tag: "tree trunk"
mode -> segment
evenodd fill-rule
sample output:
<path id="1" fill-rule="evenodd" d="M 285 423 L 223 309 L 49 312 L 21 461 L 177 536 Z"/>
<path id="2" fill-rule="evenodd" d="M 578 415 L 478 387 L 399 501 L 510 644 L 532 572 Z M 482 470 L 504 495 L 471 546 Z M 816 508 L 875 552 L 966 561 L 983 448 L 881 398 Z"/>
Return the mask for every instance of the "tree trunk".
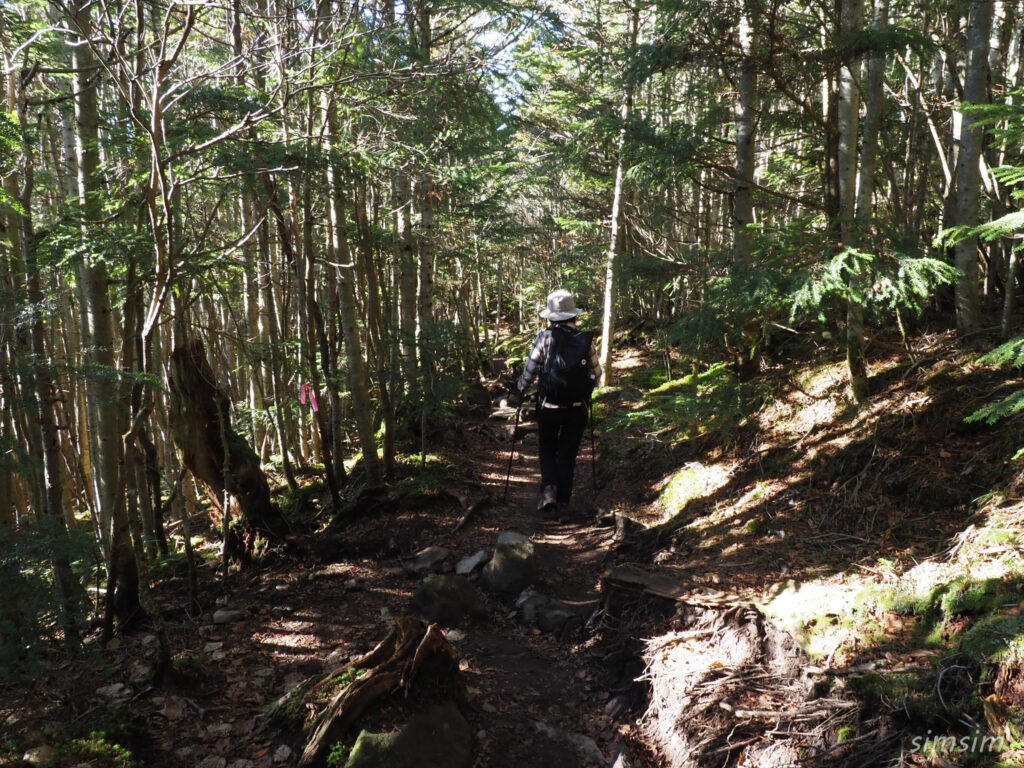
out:
<path id="1" fill-rule="evenodd" d="M 263 290 L 263 304 L 266 314 L 266 329 L 270 364 L 267 378 L 270 383 L 273 406 L 273 421 L 282 458 L 282 467 L 289 490 L 294 493 L 299 489 L 292 465 L 290 444 L 284 418 L 283 395 L 281 381 L 283 364 L 281 360 L 280 343 L 280 329 L 277 310 L 277 301 L 274 289 L 275 278 L 271 261 L 269 226 L 265 220 L 259 230 L 258 236 L 260 277 L 259 282 Z"/>
<path id="2" fill-rule="evenodd" d="M 76 130 L 75 143 L 78 180 L 78 203 L 82 218 L 82 236 L 86 252 L 77 269 L 82 301 L 82 340 L 94 373 L 86 381 L 88 436 L 93 464 L 91 472 L 101 538 L 108 569 L 108 603 L 104 637 L 110 638 L 114 617 L 125 622 L 139 614 L 138 578 L 129 538 L 129 528 L 123 494 L 119 495 L 123 454 L 121 437 L 124 418 L 115 360 L 112 309 L 110 301 L 109 280 L 105 260 L 90 255 L 90 230 L 103 215 L 101 197 L 104 187 L 100 174 L 98 100 L 96 80 L 102 71 L 90 47 L 92 28 L 89 3 L 77 0 L 69 6 Z"/>
<path id="3" fill-rule="evenodd" d="M 419 259 L 417 301 L 417 345 L 419 349 L 420 368 L 425 395 L 432 391 L 435 377 L 435 363 L 431 337 L 434 332 L 434 224 L 434 208 L 433 204 L 434 184 L 429 172 L 425 171 L 420 174 L 417 190 L 417 197 L 420 214 Z"/>
<path id="4" fill-rule="evenodd" d="M 838 83 L 837 124 L 838 131 L 837 166 L 839 198 L 838 227 L 842 247 L 856 247 L 857 237 L 854 223 L 856 208 L 858 122 L 860 102 L 859 79 L 859 61 L 849 54 L 849 58 L 840 67 Z M 850 271 L 847 276 L 851 297 L 847 305 L 847 361 L 853 398 L 859 402 L 867 397 L 868 386 L 863 344 L 864 305 L 860 297 L 863 291 L 864 280 L 862 275 Z M 842 0 L 839 34 L 843 39 L 850 40 L 861 29 L 863 21 L 863 0 Z"/>
<path id="5" fill-rule="evenodd" d="M 80 644 L 80 609 L 85 595 L 73 572 L 69 557 L 69 534 L 63 508 L 64 482 L 62 469 L 63 463 L 56 413 L 57 395 L 46 342 L 46 331 L 40 314 L 44 299 L 36 255 L 31 215 L 34 180 L 34 165 L 28 149 L 23 156 L 24 185 L 18 198 L 22 212 L 11 212 L 7 223 L 18 231 L 17 236 L 12 236 L 12 243 L 21 249 L 26 275 L 27 296 L 30 315 L 29 340 L 33 386 L 31 406 L 32 421 L 38 429 L 41 449 L 42 470 L 40 494 L 43 504 L 37 513 L 52 541 L 54 554 L 51 558 L 59 610 L 59 622 L 64 632 L 65 646 L 76 651 Z M 20 121 L 23 125 L 26 117 L 24 110 L 18 110 Z"/>
<path id="6" fill-rule="evenodd" d="M 417 274 L 412 222 L 412 194 L 408 168 L 400 168 L 395 172 L 396 240 L 398 279 L 398 326 L 404 384 L 407 392 L 416 381 L 417 363 L 415 342 L 417 325 L 416 318 Z"/>
<path id="7" fill-rule="evenodd" d="M 355 289 L 356 277 L 356 263 L 347 243 L 343 191 L 338 169 L 330 162 L 327 169 L 327 187 L 333 256 L 339 282 L 339 307 L 345 344 L 352 401 L 367 480 L 370 485 L 380 485 L 382 476 L 373 423 L 373 414 L 358 325 Z M 322 105 L 328 136 L 325 149 L 328 153 L 338 138 L 337 114 L 330 93 L 324 92 Z"/>
<path id="8" fill-rule="evenodd" d="M 307 338 L 300 338 L 300 346 L 306 359 L 312 393 L 322 392 L 317 352 L 329 387 L 333 389 L 336 385 L 325 333 L 323 317 L 313 295 L 314 268 L 312 248 L 303 247 L 303 260 L 300 264 L 293 242 L 294 232 L 288 227 L 283 212 L 277 202 L 276 186 L 266 174 L 264 179 L 267 190 L 269 203 L 277 224 L 279 240 L 287 262 L 291 265 L 298 285 L 299 315 L 305 318 L 301 332 L 307 334 Z M 337 430 L 337 424 L 325 425 L 323 413 L 310 402 L 312 423 L 320 439 L 320 450 L 325 472 L 325 478 L 335 509 L 341 507 L 340 483 L 344 481 L 344 470 L 338 475 L 334 463 L 341 460 L 333 452 L 332 432 Z M 336 415 L 336 409 L 331 408 L 332 415 Z"/>
<path id="9" fill-rule="evenodd" d="M 243 528 L 224 545 L 230 555 L 247 561 L 258 533 L 278 541 L 288 530 L 288 525 L 279 508 L 271 502 L 268 484 L 256 454 L 244 439 L 230 427 L 230 400 L 218 387 L 201 340 L 192 340 L 175 348 L 171 355 L 169 388 L 171 397 L 171 424 L 175 442 L 181 452 L 184 465 L 206 486 L 211 500 L 226 517 L 233 511 L 224 507 L 223 500 L 225 490 L 236 500 Z"/>
<path id="10" fill-rule="evenodd" d="M 355 215 L 359 238 L 358 252 L 360 260 L 360 266 L 366 285 L 366 295 L 367 327 L 370 346 L 368 358 L 372 356 L 383 416 L 383 476 L 389 480 L 394 477 L 395 465 L 395 414 L 392 383 L 387 374 L 390 362 L 391 351 L 382 316 L 385 310 L 381 288 L 381 283 L 374 257 L 375 251 L 367 206 L 367 184 L 361 180 L 356 188 L 355 203 Z"/>
<path id="11" fill-rule="evenodd" d="M 735 262 L 750 266 L 752 239 L 749 227 L 754 223 L 753 184 L 756 169 L 755 141 L 755 126 L 757 109 L 757 71 L 754 57 L 756 41 L 753 23 L 757 9 L 755 0 L 743 0 L 739 19 L 739 41 L 741 53 L 735 111 L 735 124 L 736 168 L 733 185 L 733 226 L 734 230 L 733 253 Z"/>
<path id="12" fill-rule="evenodd" d="M 733 183 L 733 259 L 736 266 L 744 271 L 753 268 L 753 240 L 751 228 L 754 222 L 753 188 L 756 169 L 756 143 L 755 128 L 758 105 L 757 93 L 756 40 L 754 24 L 759 15 L 758 3 L 754 0 L 744 0 L 741 4 L 738 33 L 741 55 L 740 71 L 737 84 L 737 96 L 735 106 L 735 173 Z M 759 361 L 758 343 L 759 321 L 750 315 L 742 319 L 742 327 L 738 330 L 742 345 L 736 362 L 742 376 L 746 379 L 756 371 Z"/>
<path id="13" fill-rule="evenodd" d="M 615 328 L 618 261 L 623 250 L 624 236 L 624 198 L 625 152 L 628 128 L 628 124 L 632 116 L 634 87 L 630 79 L 624 85 L 623 100 L 620 111 L 621 126 L 619 131 L 617 159 L 610 224 L 609 245 L 606 258 L 603 299 L 602 332 L 599 360 L 602 370 L 600 386 L 608 386 L 611 382 L 611 349 Z M 629 35 L 629 49 L 635 48 L 638 39 L 639 17 L 639 4 L 630 10 Z"/>
<path id="14" fill-rule="evenodd" d="M 978 117 L 965 112 L 960 119 L 959 149 L 956 166 L 956 184 L 953 219 L 954 225 L 970 227 L 978 223 L 980 187 L 980 161 L 985 129 L 977 125 Z M 987 86 L 990 36 L 994 5 L 990 2 L 971 3 L 968 27 L 968 55 L 964 80 L 963 103 L 980 104 L 987 102 Z M 956 300 L 956 322 L 958 334 L 965 335 L 976 331 L 980 325 L 978 241 L 974 236 L 961 239 L 954 247 L 954 259 L 959 275 L 955 290 Z"/>

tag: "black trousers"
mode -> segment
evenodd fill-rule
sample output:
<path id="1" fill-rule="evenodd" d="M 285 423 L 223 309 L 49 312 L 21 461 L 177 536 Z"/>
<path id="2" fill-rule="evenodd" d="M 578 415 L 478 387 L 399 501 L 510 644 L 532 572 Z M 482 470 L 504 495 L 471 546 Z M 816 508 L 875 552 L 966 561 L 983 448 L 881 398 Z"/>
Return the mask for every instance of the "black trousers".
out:
<path id="1" fill-rule="evenodd" d="M 557 490 L 557 501 L 561 504 L 568 504 L 571 497 L 576 459 L 588 419 L 588 410 L 585 405 L 562 408 L 537 408 L 537 415 L 539 442 L 539 452 L 542 486 L 554 486 Z"/>

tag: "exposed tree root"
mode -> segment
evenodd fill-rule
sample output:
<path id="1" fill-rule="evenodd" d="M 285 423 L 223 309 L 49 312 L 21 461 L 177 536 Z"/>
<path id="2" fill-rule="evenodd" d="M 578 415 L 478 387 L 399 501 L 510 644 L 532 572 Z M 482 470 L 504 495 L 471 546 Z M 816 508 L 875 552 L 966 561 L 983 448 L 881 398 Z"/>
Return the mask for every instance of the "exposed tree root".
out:
<path id="1" fill-rule="evenodd" d="M 662 755 L 663 764 L 672 768 L 703 768 L 746 765 L 773 768 L 794 766 L 854 764 L 883 737 L 879 735 L 842 749 L 836 744 L 839 729 L 857 725 L 862 712 L 855 701 L 822 697 L 814 678 L 821 679 L 821 671 L 809 667 L 808 658 L 793 637 L 772 625 L 754 606 L 735 603 L 720 592 L 695 592 L 682 571 L 626 565 L 611 569 L 602 579 L 606 607 L 614 614 L 620 605 L 635 613 L 645 601 L 664 618 L 655 623 L 673 630 L 646 641 L 642 653 L 644 672 L 640 679 L 649 686 L 648 707 L 643 719 L 645 735 Z M 867 724 L 861 723 L 855 732 L 863 733 Z"/>

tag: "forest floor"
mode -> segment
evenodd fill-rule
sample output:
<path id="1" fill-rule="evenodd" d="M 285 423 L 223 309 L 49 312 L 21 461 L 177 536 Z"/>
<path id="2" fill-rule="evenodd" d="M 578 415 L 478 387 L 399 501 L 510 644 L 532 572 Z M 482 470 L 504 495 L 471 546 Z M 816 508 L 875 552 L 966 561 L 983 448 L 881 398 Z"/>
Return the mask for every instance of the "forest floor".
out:
<path id="1" fill-rule="evenodd" d="M 796 364 L 769 366 L 756 407 L 730 416 L 728 403 L 741 395 L 658 371 L 658 357 L 650 352 L 625 355 L 618 363 L 621 386 L 601 398 L 596 483 L 588 435 L 581 453 L 571 519 L 561 524 L 537 515 L 536 439 L 527 428 L 517 435 L 507 500 L 503 500 L 511 422 L 493 416 L 497 387 L 430 438 L 437 449 L 425 471 L 443 483 L 364 499 L 318 538 L 311 535 L 220 581 L 211 555 L 201 581 L 209 612 L 190 616 L 180 573 L 158 589 L 169 623 L 180 683 L 159 689 L 146 682 L 156 640 L 145 628 L 73 662 L 53 659 L 47 671 L 0 685 L 1 761 L 40 744 L 62 745 L 52 765 L 118 765 L 116 743 L 129 750 L 137 765 L 250 768 L 297 764 L 302 738 L 266 718 L 272 704 L 291 689 L 371 650 L 409 607 L 423 576 L 409 573 L 417 554 L 433 546 L 449 550 L 441 569 L 494 545 L 500 531 L 517 531 L 532 538 L 541 564 L 535 591 L 578 610 L 587 619 L 557 636 L 525 622 L 515 604 L 488 597 L 483 612 L 446 631 L 468 691 L 468 712 L 478 768 L 610 766 L 622 747 L 637 768 L 670 765 L 979 765 L 1014 764 L 1021 707 L 1020 663 L 1000 656 L 1024 635 L 1024 508 L 1015 453 L 1024 437 L 1019 417 L 992 427 L 963 421 L 971 412 L 1023 382 L 974 363 L 944 332 L 918 337 L 911 357 L 891 345 L 874 348 L 872 404 L 855 410 L 847 400 L 841 361 L 812 349 Z M 928 736 L 968 737 L 980 732 L 1005 738 L 998 749 L 928 749 Z M 292 513 L 323 528 L 328 515 L 313 492 L 302 494 Z M 687 416 L 696 396 L 710 413 Z"/>
<path id="2" fill-rule="evenodd" d="M 287 554 L 269 556 L 222 581 L 214 555 L 200 568 L 201 591 L 209 611 L 190 617 L 182 569 L 156 591 L 164 607 L 180 679 L 157 689 L 148 680 L 157 638 L 145 629 L 116 638 L 106 649 L 96 648 L 93 634 L 85 660 L 58 662 L 49 672 L 0 686 L 0 723 L 8 757 L 36 745 L 60 745 L 54 765 L 121 765 L 114 744 L 127 748 L 139 766 L 195 766 L 205 768 L 294 765 L 303 748 L 297 735 L 268 724 L 266 714 L 277 699 L 299 684 L 367 651 L 384 638 L 398 615 L 413 612 L 409 603 L 422 578 L 405 568 L 419 551 L 438 546 L 451 551 L 440 571 L 481 550 L 492 551 L 499 531 L 517 531 L 532 538 L 541 567 L 536 589 L 589 615 L 598 607 L 600 574 L 607 567 L 615 527 L 596 524 L 591 453 L 587 440 L 581 452 L 576 495 L 567 524 L 544 518 L 536 511 L 538 480 L 535 434 L 525 407 L 505 495 L 512 425 L 507 416 L 492 419 L 493 405 L 481 402 L 442 439 L 444 469 L 428 466 L 448 477 L 441 490 L 399 492 L 363 500 L 324 540 L 310 534 L 290 543 Z M 627 718 L 614 719 L 603 712 L 619 691 L 609 691 L 607 667 L 594 652 L 593 638 L 576 625 L 570 635 L 560 638 L 519 621 L 514 603 L 490 599 L 485 616 L 468 620 L 446 634 L 458 654 L 469 698 L 479 768 L 608 765 L 634 728 Z M 298 514 L 326 523 L 326 515 L 314 493 L 302 494 Z M 461 529 L 454 533 L 469 506 L 486 498 Z"/>

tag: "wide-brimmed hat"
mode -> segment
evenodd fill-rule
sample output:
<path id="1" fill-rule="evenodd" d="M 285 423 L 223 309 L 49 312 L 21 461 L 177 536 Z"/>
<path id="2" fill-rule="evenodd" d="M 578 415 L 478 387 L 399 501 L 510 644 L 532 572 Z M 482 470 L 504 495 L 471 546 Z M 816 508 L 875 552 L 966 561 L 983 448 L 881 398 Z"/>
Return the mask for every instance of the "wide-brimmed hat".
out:
<path id="1" fill-rule="evenodd" d="M 557 290 L 548 295 L 546 303 L 546 308 L 540 312 L 540 317 L 554 322 L 558 322 L 570 319 L 577 316 L 582 310 L 577 308 L 571 294 L 565 290 Z"/>

